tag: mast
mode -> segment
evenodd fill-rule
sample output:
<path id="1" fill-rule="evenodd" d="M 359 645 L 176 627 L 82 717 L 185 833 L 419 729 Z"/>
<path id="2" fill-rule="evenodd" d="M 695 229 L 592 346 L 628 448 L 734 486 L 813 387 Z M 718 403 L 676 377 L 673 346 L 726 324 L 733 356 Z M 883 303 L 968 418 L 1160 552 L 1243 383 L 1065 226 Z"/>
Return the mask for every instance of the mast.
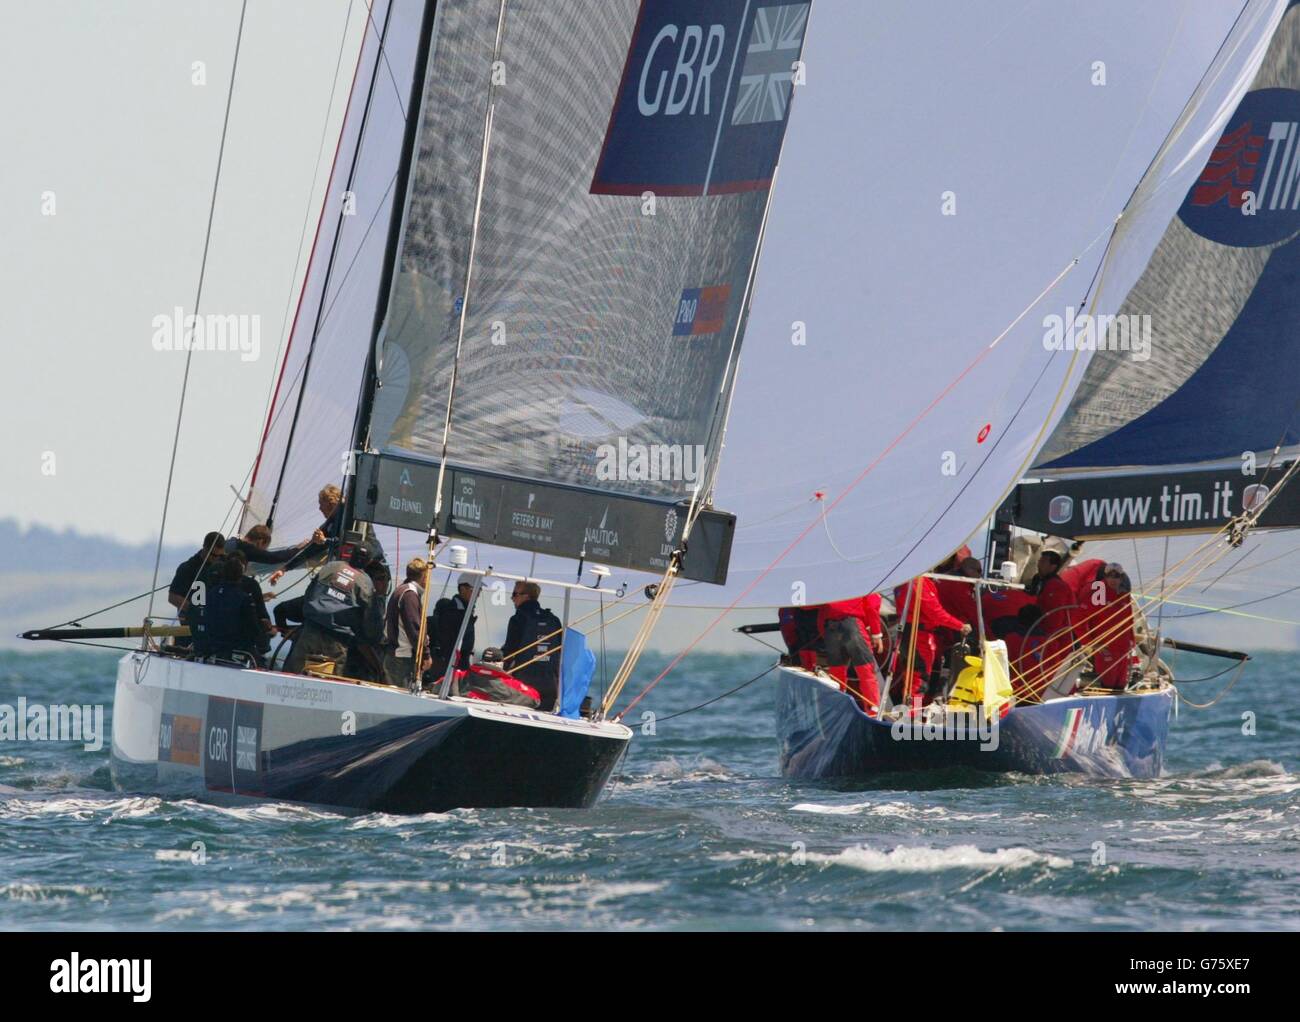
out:
<path id="1" fill-rule="evenodd" d="M 412 169 L 423 117 L 423 101 L 438 0 L 425 0 L 414 73 L 407 105 L 407 118 L 395 185 L 396 189 L 386 245 L 370 345 L 367 354 L 352 436 L 350 451 L 366 450 L 368 442 L 375 392 L 378 386 L 377 353 L 391 302 L 392 287 L 405 224 L 405 213 Z M 355 465 L 349 462 L 343 504 L 343 533 L 351 526 L 350 497 L 356 478 Z M 379 57 L 383 58 L 382 42 Z"/>
<path id="2" fill-rule="evenodd" d="M 429 607 L 429 582 L 438 542 L 438 525 L 442 504 L 448 439 L 450 434 L 458 368 L 463 344 L 465 324 L 469 306 L 476 240 L 479 228 L 492 132 L 495 86 L 489 79 L 487 109 L 485 117 L 474 213 L 461 307 L 456 349 L 449 386 L 441 452 L 438 468 L 433 510 L 427 533 L 427 563 L 411 689 L 418 692 L 420 685 L 420 667 L 425 646 Z M 474 612 L 482 581 L 479 576 L 473 587 L 439 692 L 441 698 L 447 697 L 460 655 L 460 644 Z M 494 63 L 499 60 L 505 24 L 506 0 L 500 0 L 494 49 Z"/>

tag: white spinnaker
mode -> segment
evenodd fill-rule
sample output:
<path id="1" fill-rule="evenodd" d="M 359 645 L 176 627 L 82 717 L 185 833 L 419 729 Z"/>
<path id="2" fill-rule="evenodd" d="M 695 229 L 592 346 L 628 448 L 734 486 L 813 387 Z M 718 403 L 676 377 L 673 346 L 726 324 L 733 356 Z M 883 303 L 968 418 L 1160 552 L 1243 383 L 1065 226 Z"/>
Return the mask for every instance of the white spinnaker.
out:
<path id="1" fill-rule="evenodd" d="M 273 520 L 275 542 L 288 544 L 307 537 L 320 521 L 316 494 L 325 483 L 341 484 L 370 344 L 396 188 L 396 181 L 424 3 L 418 0 L 374 0 L 362 48 L 319 231 L 295 325 L 285 355 L 243 527 L 266 521 L 278 491 Z M 348 192 L 355 210 L 339 219 Z"/>
<path id="2" fill-rule="evenodd" d="M 725 599 L 756 606 L 833 599 L 890 586 L 936 564 L 978 529 L 1028 464 L 1068 402 L 1089 356 L 1046 350 L 1044 318 L 1072 307 L 1095 314 L 1115 312 L 1142 269 L 1262 58 L 1286 0 L 1209 5 L 1171 0 L 1139 4 L 1105 1 L 1037 6 L 1008 21 L 1005 4 L 970 4 L 946 10 L 940 23 L 921 5 L 821 3 L 811 19 L 806 54 L 808 82 L 796 94 L 743 357 L 715 502 L 740 516 Z M 913 54 L 911 74 L 898 75 L 898 51 Z M 1048 294 L 1039 296 L 1077 257 L 1078 263 Z M 1108 249 L 1109 225 L 1129 207 Z M 947 197 L 956 202 L 956 215 L 943 215 Z"/>

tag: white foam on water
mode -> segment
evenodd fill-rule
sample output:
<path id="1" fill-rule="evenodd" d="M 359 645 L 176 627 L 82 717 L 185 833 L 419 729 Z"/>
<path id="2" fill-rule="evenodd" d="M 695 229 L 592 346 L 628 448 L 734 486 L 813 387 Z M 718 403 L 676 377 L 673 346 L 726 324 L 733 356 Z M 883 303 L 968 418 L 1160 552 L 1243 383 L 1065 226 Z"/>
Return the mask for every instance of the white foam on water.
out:
<path id="1" fill-rule="evenodd" d="M 464 861 L 478 860 L 488 864 L 495 857 L 504 857 L 505 861 L 502 865 L 512 866 L 533 858 L 549 858 L 569 861 L 582 857 L 584 847 L 581 841 L 556 844 L 548 844 L 515 838 L 508 840 L 466 842 L 455 845 L 450 857 Z"/>
<path id="2" fill-rule="evenodd" d="M 1210 807 L 1217 803 L 1234 803 L 1250 798 L 1292 794 L 1300 791 L 1300 776 L 1288 772 L 1282 765 L 1269 760 L 1255 760 L 1225 768 L 1217 763 L 1202 771 L 1116 785 L 1112 790 L 1117 798 L 1135 797 L 1156 805 L 1174 808 L 1198 806 Z"/>
<path id="3" fill-rule="evenodd" d="M 999 812 L 977 813 L 959 812 L 940 806 L 918 806 L 900 802 L 863 802 L 847 804 L 800 803 L 791 807 L 791 811 L 828 815 L 862 815 L 911 819 L 939 820 L 954 822 L 963 822 L 1003 818 Z"/>
<path id="4" fill-rule="evenodd" d="M 623 789 L 640 789 L 660 786 L 666 781 L 674 783 L 734 779 L 737 775 L 722 764 L 705 756 L 692 757 L 685 762 L 671 756 L 664 760 L 653 763 L 642 774 L 624 777 L 617 787 Z"/>
<path id="5" fill-rule="evenodd" d="M 455 812 L 447 813 L 438 813 L 431 812 L 417 815 L 398 815 L 383 813 L 372 813 L 349 822 L 346 829 L 351 830 L 378 829 L 393 829 L 426 823 L 471 822 L 477 823 L 478 821 Z"/>
<path id="6" fill-rule="evenodd" d="M 1199 839 L 1204 835 L 1204 831 L 1195 831 L 1151 837 L 1140 837 L 1132 836 L 1126 839 L 1130 843 L 1137 844 L 1179 842 Z"/>
<path id="7" fill-rule="evenodd" d="M 160 798 L 154 797 L 126 799 L 124 804 L 113 809 L 109 816 L 109 820 L 140 818 L 154 815 L 162 808 L 163 802 Z"/>
<path id="8" fill-rule="evenodd" d="M 567 905 L 590 909 L 609 902 L 637 896 L 655 894 L 668 886 L 667 882 L 627 881 L 623 882 L 586 882 L 571 884 L 536 884 L 531 887 L 532 892 L 552 904 L 562 906 Z"/>
<path id="9" fill-rule="evenodd" d="M 244 885 L 239 885 L 213 890 L 189 890 L 176 893 L 175 898 L 198 908 L 183 906 L 167 911 L 156 917 L 157 921 L 176 920 L 201 909 L 206 914 L 220 914 L 236 918 L 255 917 L 266 914 L 274 914 L 293 909 L 310 909 L 313 914 L 326 916 L 344 911 L 346 907 L 334 903 L 339 901 L 350 902 L 360 897 L 360 891 L 332 892 L 329 884 L 307 884 L 271 890 Z"/>
<path id="10" fill-rule="evenodd" d="M 986 852 L 971 844 L 938 848 L 923 846 L 900 846 L 888 851 L 882 851 L 865 846 L 850 847 L 832 855 L 812 852 L 806 853 L 809 861 L 849 867 L 867 872 L 905 872 L 926 873 L 957 869 L 1014 870 L 1043 866 L 1055 869 L 1063 869 L 1074 865 L 1069 859 L 1042 853 L 1026 847 L 1016 847 Z"/>
<path id="11" fill-rule="evenodd" d="M 961 845 L 945 847 L 913 846 L 899 846 L 887 852 L 857 844 L 833 854 L 809 851 L 801 853 L 806 862 L 829 866 L 846 866 L 867 872 L 896 872 L 923 873 L 950 870 L 976 869 L 995 873 L 1002 870 L 1013 870 L 1044 866 L 1053 869 L 1062 869 L 1075 865 L 1071 860 L 1022 847 L 1015 847 L 986 852 L 972 845 Z M 722 852 L 709 857 L 712 862 L 766 862 L 788 864 L 795 860 L 795 852 L 765 852 L 746 850 L 738 852 Z"/>
<path id="12" fill-rule="evenodd" d="M 157 798 L 125 798 L 29 797 L 25 798 L 12 798 L 0 804 L 0 818 L 27 819 L 49 816 L 66 816 L 81 820 L 89 820 L 100 814 L 108 814 L 110 819 L 120 816 L 133 816 L 149 815 L 157 811 L 161 804 Z"/>
<path id="13" fill-rule="evenodd" d="M 79 884 L 42 884 L 17 882 L 0 885 L 0 899 L 15 901 L 61 901 L 73 898 L 83 898 L 93 901 L 103 901 L 105 896 L 102 888 Z"/>
<path id="14" fill-rule="evenodd" d="M 340 813 L 284 802 L 251 803 L 246 805 L 226 805 L 190 799 L 185 799 L 174 804 L 193 811 L 218 815 L 246 822 L 298 822 L 320 820 L 341 820 L 347 818 Z"/>
<path id="15" fill-rule="evenodd" d="M 27 762 L 25 758 L 17 756 L 11 756 L 5 755 L 0 757 L 0 767 L 14 767 L 19 766 Z"/>
<path id="16" fill-rule="evenodd" d="M 1253 778 L 1288 775 L 1288 770 L 1281 764 L 1270 760 L 1262 759 L 1234 765 L 1225 768 L 1216 761 L 1208 767 L 1199 775 L 1207 777 L 1219 776 L 1225 779 L 1240 778 Z"/>
<path id="17" fill-rule="evenodd" d="M 412 892 L 445 894 L 451 890 L 451 885 L 446 881 L 414 880 L 353 880 L 342 882 L 341 889 L 348 891 L 355 891 L 362 895 L 396 895 Z"/>

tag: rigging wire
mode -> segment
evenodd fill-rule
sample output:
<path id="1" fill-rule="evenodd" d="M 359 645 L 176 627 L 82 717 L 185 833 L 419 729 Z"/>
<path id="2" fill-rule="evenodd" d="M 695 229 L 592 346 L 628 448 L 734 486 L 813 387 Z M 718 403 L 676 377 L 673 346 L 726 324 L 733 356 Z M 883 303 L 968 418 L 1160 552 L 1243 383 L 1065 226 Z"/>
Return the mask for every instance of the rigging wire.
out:
<path id="1" fill-rule="evenodd" d="M 202 297 L 227 136 L 248 0 L 242 0 L 231 71 L 209 210 L 193 316 L 198 316 Z M 151 586 L 147 616 L 152 616 L 154 596 L 158 586 L 158 577 L 182 424 L 194 349 L 191 335 L 190 342 L 186 344 L 187 351 L 173 441 Z"/>
<path id="2" fill-rule="evenodd" d="M 1072 270 L 1079 260 L 1077 256 L 1057 276 L 1030 305 L 969 363 L 948 384 L 833 500 L 826 504 L 820 514 L 799 533 L 700 634 L 695 637 L 631 702 L 621 713 L 626 713 L 678 665 L 717 625 L 729 613 L 773 571 L 817 526 L 878 465 L 989 355 L 1000 340 L 1005 337 L 1024 316 Z"/>
<path id="3" fill-rule="evenodd" d="M 438 538 L 438 523 L 442 509 L 446 467 L 456 392 L 471 291 L 471 286 L 487 175 L 495 105 L 496 81 L 494 75 L 488 80 L 487 107 L 484 122 L 474 210 L 470 236 L 456 345 L 452 362 L 432 518 L 427 538 L 430 563 Z M 492 66 L 499 66 L 503 42 L 507 0 L 500 0 Z M 422 597 L 421 615 L 416 650 L 424 650 L 430 593 L 426 575 L 426 583 Z M 452 678 L 454 657 L 449 661 L 440 692 L 445 695 Z M 481 576 L 475 585 L 481 590 Z"/>
<path id="4" fill-rule="evenodd" d="M 1250 606 L 1287 595 L 1300 589 L 1300 584 L 1285 589 L 1275 593 L 1223 607 L 1209 608 L 1201 608 L 1191 613 L 1176 615 L 1174 619 L 1179 620 L 1202 616 L 1208 613 L 1229 613 L 1243 607 Z M 1183 605 L 1195 607 L 1194 603 Z"/>
<path id="5" fill-rule="evenodd" d="M 684 710 L 675 712 L 666 716 L 656 716 L 655 721 L 656 725 L 698 711 L 723 700 L 754 684 L 775 670 L 780 664 L 774 663 L 756 676 L 729 690 L 702 703 Z"/>
<path id="6" fill-rule="evenodd" d="M 380 57 L 386 69 L 404 120 L 408 117 L 406 101 L 402 94 L 391 65 L 388 59 L 387 50 L 382 41 L 383 35 L 375 24 L 373 18 L 374 0 L 370 0 L 367 4 L 367 20 L 370 27 L 380 41 Z M 391 0 L 385 14 L 385 28 L 392 6 L 398 0 Z"/>
<path id="7" fill-rule="evenodd" d="M 253 472 L 254 484 L 256 479 L 256 466 L 273 421 L 271 417 L 287 353 L 286 346 L 290 341 L 296 321 L 296 313 L 291 319 L 290 312 L 295 293 L 299 295 L 300 306 L 309 281 L 304 277 L 301 289 L 295 287 L 303 255 L 303 242 L 309 224 L 332 112 L 355 0 L 348 0 L 330 94 L 326 107 L 312 180 L 307 195 L 307 201 L 297 247 L 294 266 L 291 274 L 282 321 L 283 327 L 276 351 L 275 364 L 281 367 L 281 373 L 274 373 L 268 385 L 266 400 L 261 420 L 266 422 Z M 323 201 L 316 233 L 310 248 L 313 256 L 321 224 L 324 218 L 325 206 Z M 331 167 L 330 178 L 332 181 L 334 164 L 337 160 L 338 146 Z M 359 51 L 357 65 L 359 69 L 361 55 Z M 309 256 L 308 272 L 310 272 L 311 256 Z"/>
<path id="8" fill-rule="evenodd" d="M 1242 661 L 1235 669 L 1235 673 L 1229 683 L 1212 699 L 1205 703 L 1197 703 L 1188 699 L 1182 694 L 1181 690 L 1177 691 L 1177 699 L 1196 709 L 1208 709 L 1227 696 L 1243 675 L 1247 661 Z"/>
<path id="9" fill-rule="evenodd" d="M 236 498 L 222 521 L 221 532 L 226 534 L 232 521 L 232 514 L 237 506 L 244 503 L 238 495 L 248 484 L 255 473 L 261 457 L 261 447 L 254 459 L 240 486 L 236 491 Z M 157 577 L 160 566 L 161 550 L 166 518 L 166 501 L 164 507 L 163 527 L 160 531 L 159 546 L 156 556 L 153 581 L 153 587 L 150 592 L 123 602 L 127 603 L 141 598 L 145 595 L 149 595 L 150 601 L 146 616 L 152 618 L 153 597 L 162 587 L 157 584 Z M 319 318 L 315 332 L 318 335 L 343 290 L 342 286 L 347 280 L 355 264 L 363 246 L 358 246 L 358 250 L 345 271 L 339 287 L 323 314 Z M 326 109 L 326 122 L 322 129 L 322 145 L 318 153 L 316 174 L 313 178 L 313 193 L 319 169 L 319 156 L 323 148 L 323 142 L 328 127 L 329 113 L 332 108 L 334 92 L 337 88 L 338 68 L 341 64 L 341 59 L 346 40 L 347 27 L 345 22 L 344 36 L 340 43 L 340 51 L 336 62 L 334 86 L 331 92 L 331 100 Z M 391 179 L 363 235 L 363 239 L 368 236 L 374 225 L 396 180 L 397 174 Z M 186 372 L 185 382 L 182 388 L 181 409 L 178 413 L 177 436 L 173 446 L 172 461 L 173 471 L 176 454 L 176 445 L 179 441 L 180 419 L 183 412 L 185 393 L 185 385 L 188 381 L 189 361 L 193 351 L 187 353 Z M 263 442 L 288 405 L 287 401 L 270 418 L 264 431 Z M 289 391 L 290 393 L 304 375 L 309 363 L 307 359 L 298 369 L 290 383 Z M 122 605 L 124 605 L 120 603 L 82 616 L 67 624 L 75 624 L 76 622 Z M 230 97 L 228 96 L 226 115 L 226 123 L 223 127 L 222 141 L 221 146 L 223 152 L 230 111 Z M 230 89 L 233 95 L 235 71 L 237 67 L 239 44 L 237 40 L 235 58 L 235 65 L 232 69 L 232 75 Z M 386 60 L 383 36 L 379 35 L 380 54 Z M 374 25 L 371 8 L 367 7 L 367 22 L 373 27 Z M 208 240 L 210 241 L 212 222 L 212 215 L 210 211 L 208 231 Z M 169 470 L 168 493 L 168 499 L 170 494 L 172 475 Z M 213 208 L 215 208 L 216 190 L 216 183 L 214 182 Z M 219 155 L 217 176 L 219 181 L 221 160 Z M 328 288 L 328 278 L 322 292 L 322 299 Z M 206 266 L 207 245 L 205 241 L 204 263 Z M 309 195 L 307 216 L 310 215 L 311 204 Z M 354 0 L 349 0 L 349 18 Z M 241 19 L 240 32 L 242 38 L 243 16 L 241 12 Z M 202 271 L 201 269 L 200 282 L 200 295 L 202 288 Z M 361 144 L 361 136 L 359 136 L 358 147 L 358 152 Z M 292 301 L 292 281 L 289 301 Z M 296 279 L 296 266 L 293 280 Z M 385 18 L 385 27 L 389 22 Z M 301 257 L 301 245 L 298 252 Z M 364 134 L 364 123 L 361 132 Z M 274 403 L 274 395 L 270 399 Z M 246 10 L 247 0 L 244 0 Z M 304 281 L 304 290 L 306 287 L 306 281 Z M 289 443 L 285 448 L 287 453 Z M 284 343 L 282 338 L 281 347 Z M 275 509 L 273 504 L 272 513 Z M 203 563 L 206 564 L 206 557 Z M 362 49 L 364 50 L 364 41 Z M 276 387 L 278 391 L 278 382 Z"/>
<path id="10" fill-rule="evenodd" d="M 312 328 L 311 339 L 300 370 L 301 381 L 285 445 L 285 454 L 268 513 L 266 524 L 272 528 L 284 481 L 284 463 L 293 444 L 306 393 L 306 384 L 327 313 L 333 306 L 332 301 L 327 309 L 325 303 L 334 274 L 336 260 L 343 235 L 343 226 L 349 211 L 341 205 L 321 288 L 321 298 Z M 362 152 L 371 122 L 370 116 L 374 101 L 378 75 L 378 61 L 385 53 L 388 31 L 392 21 L 392 5 L 385 12 L 383 31 L 379 35 L 375 69 L 371 73 L 359 128 L 357 146 L 353 152 L 347 178 L 347 186 L 350 191 L 355 183 Z M 393 185 L 391 181 L 381 199 L 363 237 L 367 237 L 379 213 L 383 209 Z M 335 294 L 335 302 L 342 292 L 341 285 Z M 359 247 L 354 255 L 353 264 L 361 251 Z M 401 167 L 393 176 L 393 182 L 401 172 Z"/>

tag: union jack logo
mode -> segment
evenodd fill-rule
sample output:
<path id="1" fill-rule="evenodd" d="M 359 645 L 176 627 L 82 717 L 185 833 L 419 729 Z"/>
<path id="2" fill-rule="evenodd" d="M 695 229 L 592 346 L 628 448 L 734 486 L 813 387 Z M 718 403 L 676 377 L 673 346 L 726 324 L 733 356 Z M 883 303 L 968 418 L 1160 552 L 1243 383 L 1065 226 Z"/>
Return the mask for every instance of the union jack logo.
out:
<path id="1" fill-rule="evenodd" d="M 749 125 L 779 122 L 785 118 L 792 82 L 792 70 L 801 48 L 809 11 L 809 3 L 795 3 L 778 6 L 758 8 L 744 62 L 731 125 Z"/>
<path id="2" fill-rule="evenodd" d="M 1194 187 L 1190 204 L 1194 206 L 1209 206 L 1219 202 L 1226 197 L 1231 207 L 1238 209 L 1244 204 L 1244 196 L 1255 179 L 1266 136 L 1251 134 L 1252 122 L 1247 121 L 1234 131 L 1225 134 L 1215 148 L 1201 176 Z"/>

